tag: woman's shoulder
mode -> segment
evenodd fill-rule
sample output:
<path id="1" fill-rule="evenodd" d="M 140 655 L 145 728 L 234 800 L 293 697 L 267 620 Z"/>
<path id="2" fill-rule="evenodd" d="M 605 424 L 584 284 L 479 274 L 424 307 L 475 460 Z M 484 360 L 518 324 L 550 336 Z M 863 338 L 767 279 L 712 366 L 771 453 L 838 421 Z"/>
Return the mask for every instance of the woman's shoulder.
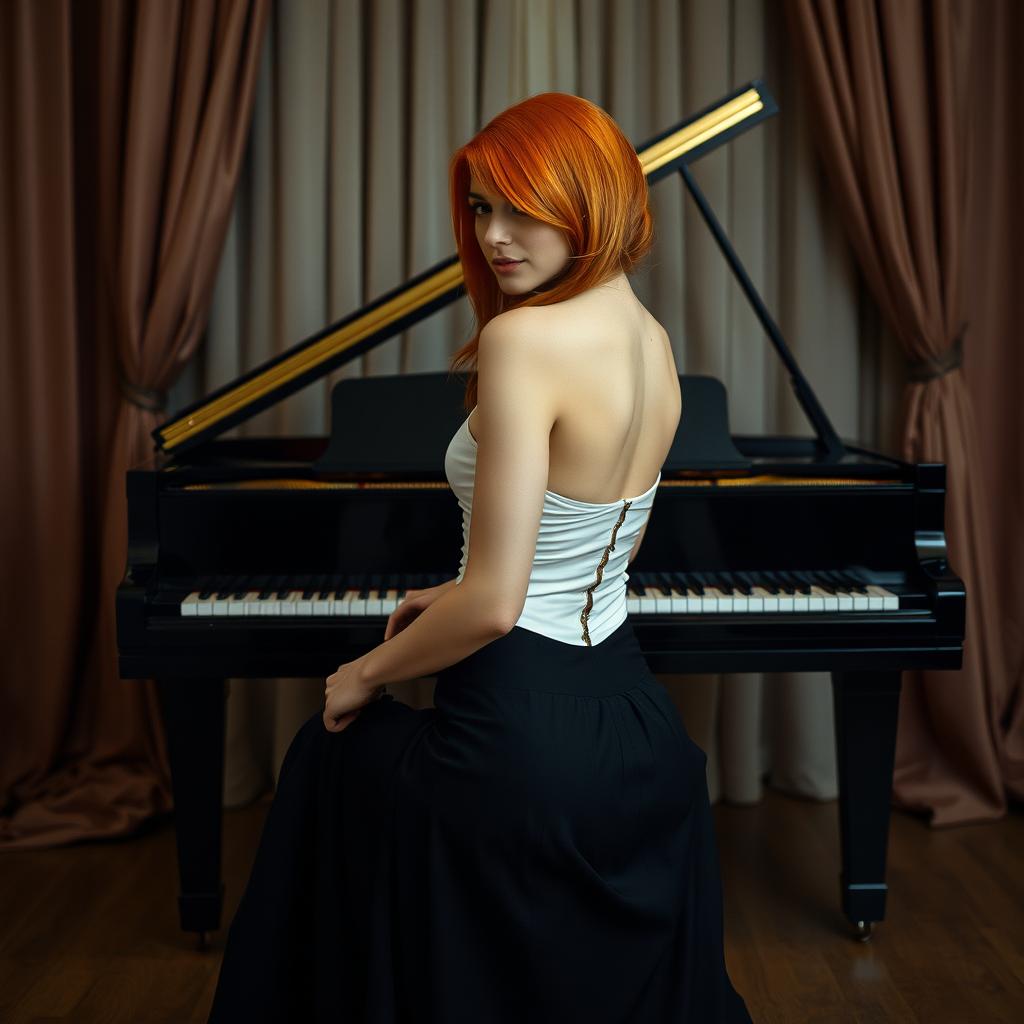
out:
<path id="1" fill-rule="evenodd" d="M 605 342 L 614 344 L 623 339 L 656 336 L 670 345 L 668 331 L 639 300 L 627 302 L 618 296 L 592 296 L 585 293 L 562 302 L 539 306 L 518 307 L 504 311 L 491 319 L 480 334 L 496 338 L 506 338 L 523 342 L 533 339 L 541 349 L 556 350 L 575 358 L 584 353 L 570 343 L 582 345 L 585 350 Z"/>

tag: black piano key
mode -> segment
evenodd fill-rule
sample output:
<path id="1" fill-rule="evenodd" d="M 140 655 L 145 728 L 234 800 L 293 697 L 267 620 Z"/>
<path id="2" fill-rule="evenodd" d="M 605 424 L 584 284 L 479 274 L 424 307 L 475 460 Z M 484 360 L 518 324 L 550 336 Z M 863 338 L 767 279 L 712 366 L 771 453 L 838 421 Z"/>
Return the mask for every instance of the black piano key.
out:
<path id="1" fill-rule="evenodd" d="M 823 590 L 827 593 L 831 592 L 828 585 L 817 570 L 805 570 L 796 574 L 810 586 L 816 587 Z"/>
<path id="2" fill-rule="evenodd" d="M 740 577 L 740 573 L 728 572 L 723 571 L 722 576 L 732 589 L 746 596 L 751 596 L 751 588 Z"/>
<path id="3" fill-rule="evenodd" d="M 859 585 L 856 580 L 850 577 L 847 573 L 841 571 L 833 570 L 829 572 L 830 578 L 834 579 L 837 585 L 843 592 L 862 593 L 867 593 Z"/>
<path id="4" fill-rule="evenodd" d="M 736 575 L 746 589 L 745 593 L 751 595 L 754 587 L 758 585 L 750 574 L 744 571 L 737 571 Z"/>
<path id="5" fill-rule="evenodd" d="M 727 574 L 721 571 L 716 571 L 712 576 L 712 585 L 721 592 L 730 596 L 734 596 L 734 590 L 727 578 Z"/>
<path id="6" fill-rule="evenodd" d="M 704 597 L 706 588 L 714 588 L 715 584 L 711 581 L 711 574 L 705 571 L 695 571 L 690 574 L 695 580 L 699 586 L 699 593 Z"/>
<path id="7" fill-rule="evenodd" d="M 800 580 L 793 572 L 780 570 L 778 574 L 788 587 L 795 593 L 801 594 L 810 592 L 809 586 Z"/>
<path id="8" fill-rule="evenodd" d="M 696 573 L 691 572 L 682 574 L 685 589 L 694 591 L 698 596 L 705 596 L 704 586 Z"/>
<path id="9" fill-rule="evenodd" d="M 670 574 L 666 572 L 660 572 L 656 574 L 662 591 L 666 596 L 670 596 L 674 586 L 670 578 Z"/>
<path id="10" fill-rule="evenodd" d="M 848 583 L 848 587 L 852 592 L 866 595 L 869 593 L 863 583 L 852 573 L 845 571 L 841 571 L 840 574 Z"/>
<path id="11" fill-rule="evenodd" d="M 780 582 L 787 594 L 794 594 L 799 592 L 799 585 L 786 570 L 775 570 L 774 573 Z"/>

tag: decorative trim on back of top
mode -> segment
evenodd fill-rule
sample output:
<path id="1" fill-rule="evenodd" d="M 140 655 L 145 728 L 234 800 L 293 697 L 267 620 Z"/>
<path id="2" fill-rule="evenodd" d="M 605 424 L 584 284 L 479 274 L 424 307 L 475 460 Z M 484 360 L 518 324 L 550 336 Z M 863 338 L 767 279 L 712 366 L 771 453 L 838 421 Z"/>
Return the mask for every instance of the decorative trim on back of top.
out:
<path id="1" fill-rule="evenodd" d="M 580 620 L 582 627 L 582 638 L 586 646 L 592 646 L 588 626 L 588 618 L 593 606 L 593 592 L 602 582 L 604 568 L 609 558 L 610 552 L 615 549 L 615 541 L 617 533 L 625 518 L 626 513 L 632 502 L 631 500 L 623 500 L 623 506 L 619 514 L 618 520 L 613 528 L 610 541 L 604 550 L 602 557 L 597 567 L 595 581 L 586 589 L 586 604 L 580 615 Z"/>

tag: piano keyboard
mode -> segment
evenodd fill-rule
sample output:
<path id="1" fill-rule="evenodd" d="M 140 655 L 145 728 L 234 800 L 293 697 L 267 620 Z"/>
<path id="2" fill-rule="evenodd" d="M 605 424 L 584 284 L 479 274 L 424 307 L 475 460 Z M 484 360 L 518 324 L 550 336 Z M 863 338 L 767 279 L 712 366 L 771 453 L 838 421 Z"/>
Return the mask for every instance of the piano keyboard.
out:
<path id="1" fill-rule="evenodd" d="M 634 615 L 661 614 L 697 615 L 730 613 L 765 614 L 893 611 L 900 608 L 900 595 L 885 587 L 862 581 L 850 572 L 822 570 L 817 571 L 649 572 L 631 574 L 627 583 L 627 612 Z M 420 589 L 440 584 L 451 578 L 433 574 L 412 575 L 368 575 L 353 580 L 340 577 L 244 577 L 204 580 L 179 603 L 181 616 L 208 617 L 272 616 L 287 617 L 360 617 L 389 616 L 404 599 L 408 589 Z"/>

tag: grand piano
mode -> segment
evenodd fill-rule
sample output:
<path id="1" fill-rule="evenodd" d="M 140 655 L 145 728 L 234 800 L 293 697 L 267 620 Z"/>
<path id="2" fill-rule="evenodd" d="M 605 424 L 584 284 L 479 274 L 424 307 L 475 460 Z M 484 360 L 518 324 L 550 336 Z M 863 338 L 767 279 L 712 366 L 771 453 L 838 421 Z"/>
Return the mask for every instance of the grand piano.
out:
<path id="1" fill-rule="evenodd" d="M 444 450 L 463 417 L 463 380 L 446 372 L 343 380 L 332 390 L 330 435 L 224 439 L 225 431 L 465 295 L 459 261 L 453 256 L 192 405 L 154 430 L 154 453 L 127 474 L 129 536 L 126 573 L 115 598 L 121 678 L 156 678 L 172 768 L 182 929 L 198 933 L 200 947 L 222 918 L 221 815 L 226 678 L 327 675 L 382 641 L 387 617 L 410 589 L 455 577 L 461 550 L 461 517 L 443 472 Z M 961 667 L 966 591 L 948 562 L 944 533 L 945 465 L 905 463 L 839 439 L 691 173 L 691 162 L 778 111 L 764 83 L 756 80 L 638 147 L 649 184 L 679 172 L 781 360 L 814 433 L 809 437 L 731 435 L 725 388 L 713 377 L 681 375 L 684 413 L 663 473 L 643 545 L 628 571 L 628 613 L 652 671 L 668 673 L 830 671 L 838 758 L 841 910 L 861 941 L 883 917 L 892 772 L 902 669 Z"/>

